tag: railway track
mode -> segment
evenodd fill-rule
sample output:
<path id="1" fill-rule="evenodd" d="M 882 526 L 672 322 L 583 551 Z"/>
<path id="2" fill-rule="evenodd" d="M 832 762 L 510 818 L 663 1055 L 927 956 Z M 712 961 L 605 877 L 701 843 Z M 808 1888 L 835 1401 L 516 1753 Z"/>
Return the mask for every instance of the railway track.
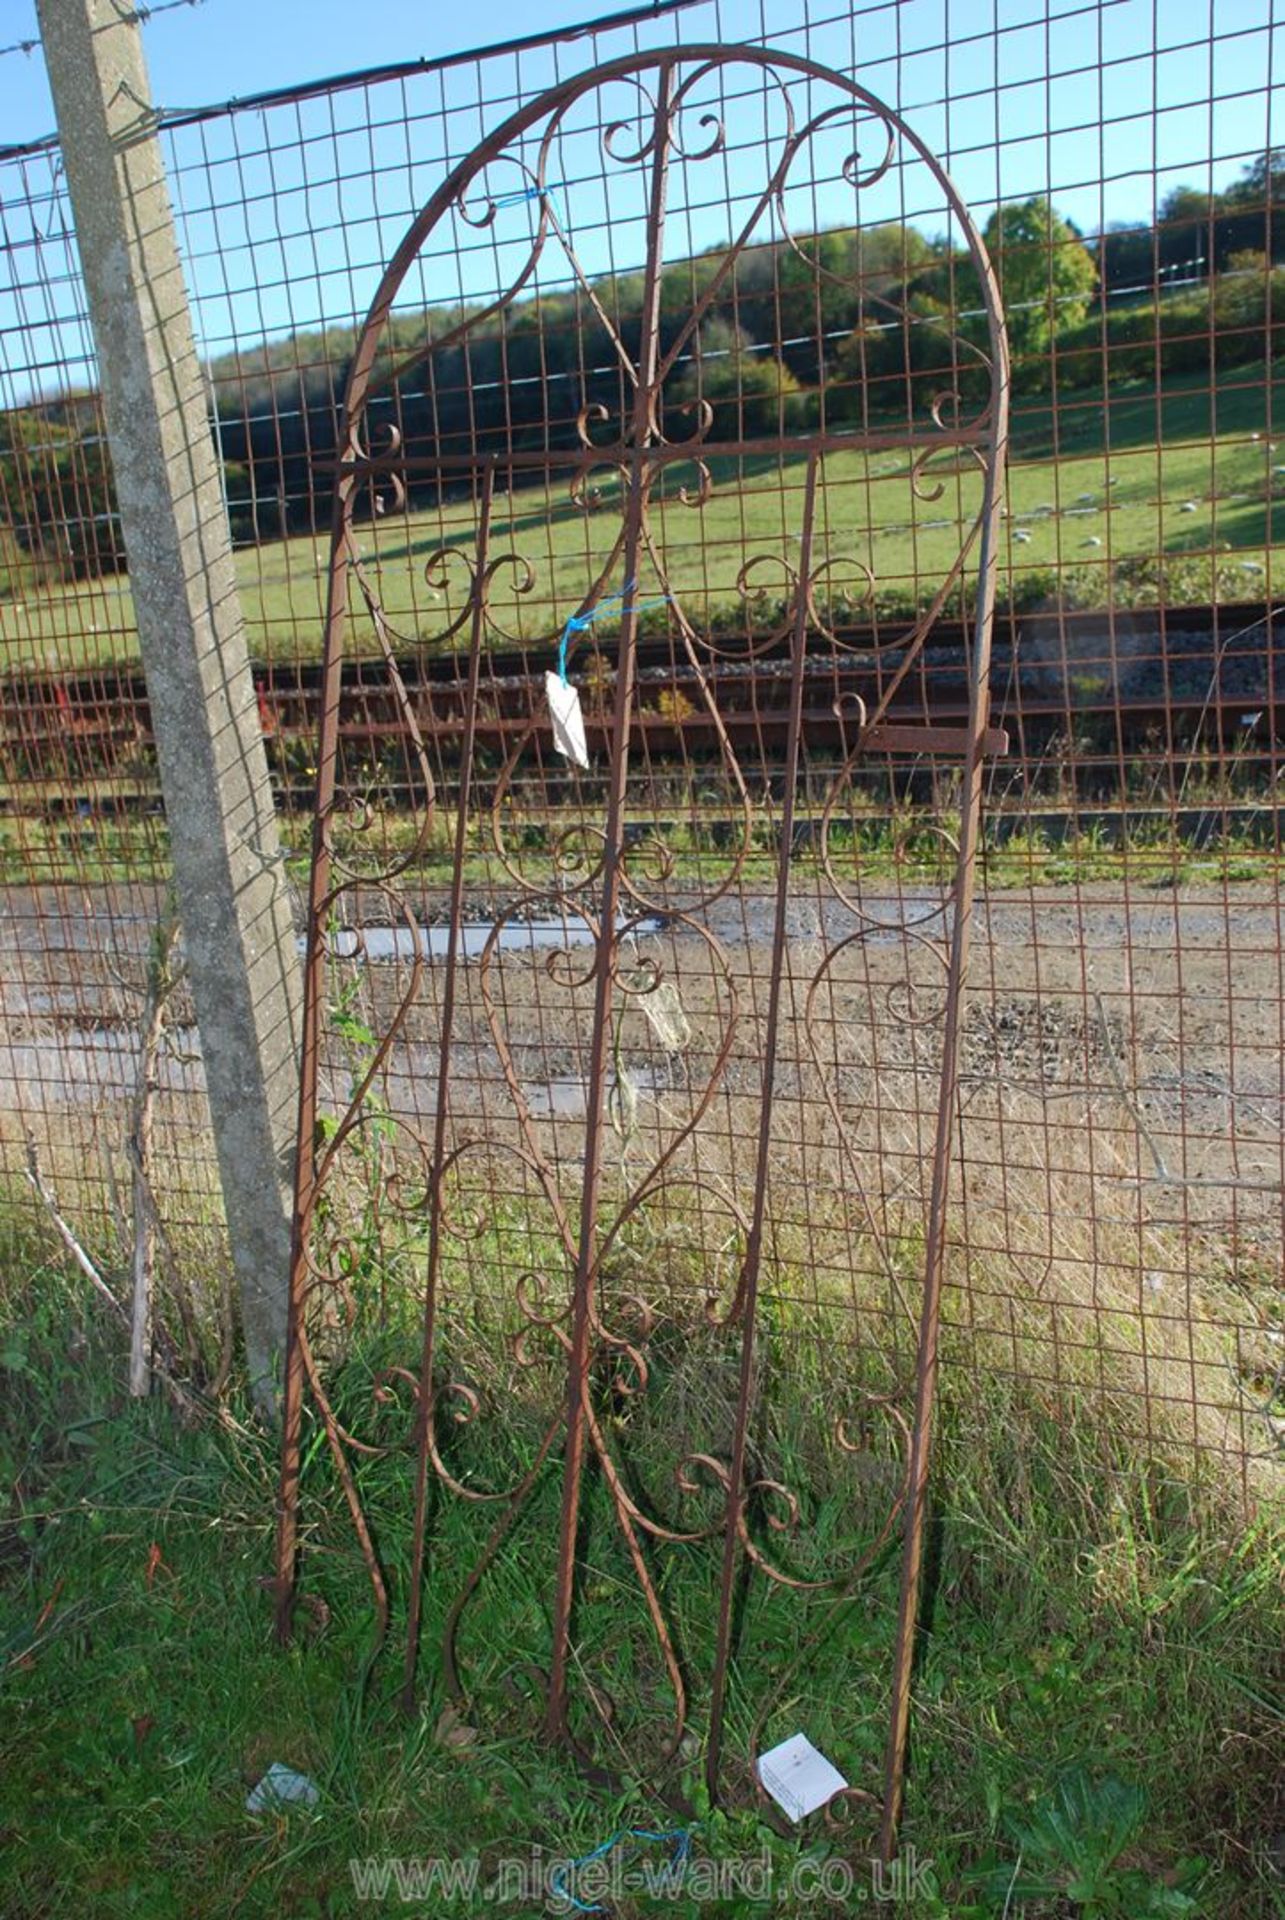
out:
<path id="1" fill-rule="evenodd" d="M 1212 608 L 1002 616 L 994 636 L 991 754 L 1009 753 L 1019 766 L 1059 751 L 1076 771 L 1119 771 L 1133 756 L 1256 745 L 1265 752 L 1285 725 L 1285 675 L 1275 665 L 1272 612 L 1259 603 Z M 147 693 L 141 671 L 103 669 L 25 674 L 0 680 L 0 805 L 10 812 L 131 811 L 159 804 Z M 957 757 L 967 711 L 966 632 L 958 623 L 941 622 L 894 697 L 881 730 L 864 743 L 872 755 Z M 403 715 L 382 660 L 356 657 L 344 665 L 339 742 L 344 777 L 365 780 L 392 801 L 413 799 Z M 639 647 L 639 750 L 654 763 L 698 764 L 717 755 L 717 733 L 690 663 L 675 659 L 669 640 L 644 639 Z M 743 760 L 769 769 L 785 746 L 790 668 L 783 643 L 749 660 L 717 655 L 702 665 L 722 726 Z M 284 807 L 308 804 L 320 702 L 320 664 L 280 663 L 255 669 L 256 695 L 275 784 Z M 855 744 L 856 694 L 870 702 L 898 662 L 896 650 L 836 652 L 826 643 L 807 662 L 803 707 L 808 749 L 830 756 Z M 509 649 L 490 653 L 480 690 L 478 749 L 498 762 L 544 717 L 543 658 Z M 399 660 L 399 671 L 426 747 L 437 765 L 448 769 L 462 727 L 466 689 L 463 662 L 453 654 Z M 601 729 L 602 701 L 590 686 L 585 697 L 590 739 Z"/>

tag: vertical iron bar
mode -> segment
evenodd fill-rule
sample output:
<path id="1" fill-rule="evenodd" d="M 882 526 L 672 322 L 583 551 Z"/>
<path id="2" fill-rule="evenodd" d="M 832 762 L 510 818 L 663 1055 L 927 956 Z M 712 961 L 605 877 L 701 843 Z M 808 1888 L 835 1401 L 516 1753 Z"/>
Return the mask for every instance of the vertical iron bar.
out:
<path id="1" fill-rule="evenodd" d="M 980 812 L 983 748 L 990 707 L 989 677 L 1003 461 L 1007 444 L 1009 381 L 1006 341 L 1000 328 L 995 361 L 994 417 L 988 457 L 991 497 L 981 539 L 976 627 L 970 685 L 969 742 L 965 760 L 946 1015 L 925 1254 L 925 1274 L 917 1358 L 914 1422 L 908 1468 L 904 1540 L 879 1856 L 887 1863 L 893 1856 L 901 1808 L 918 1612 L 936 1381 L 951 1157 L 958 1078 L 959 1044 L 971 931 Z M 998 311 L 998 291 L 991 273 L 991 291 Z"/>
<path id="2" fill-rule="evenodd" d="M 438 1080 L 429 1202 L 429 1237 L 416 1429 L 415 1509 L 402 1704 L 408 1712 L 413 1706 L 421 1619 L 426 1536 L 429 1454 L 433 1413 L 432 1377 L 440 1254 L 443 1174 L 449 1106 L 449 1078 L 460 943 L 469 806 L 471 798 L 481 654 L 485 630 L 486 572 L 494 482 L 494 459 L 484 469 L 475 558 L 474 599 L 458 789 L 449 926 L 442 1001 Z"/>
<path id="3" fill-rule="evenodd" d="M 755 1319 L 769 1167 L 778 1031 L 787 936 L 786 929 L 798 769 L 801 745 L 807 633 L 808 588 L 819 454 L 812 452 L 807 466 L 792 649 L 790 701 L 768 1003 L 764 1038 L 762 1095 L 756 1156 L 754 1201 L 741 1284 L 742 1318 L 740 1374 L 724 1536 L 715 1662 L 712 1678 L 706 1780 L 711 1797 L 716 1791 L 731 1643 L 732 1605 L 737 1564 L 744 1475 L 755 1361 Z"/>
<path id="4" fill-rule="evenodd" d="M 628 598 L 622 613 L 611 745 L 612 761 L 606 826 L 602 908 L 598 939 L 594 1017 L 589 1066 L 583 1199 L 573 1302 L 567 1404 L 567 1435 L 546 1727 L 552 1735 L 565 1733 L 570 1620 L 574 1596 L 576 1541 L 585 1450 L 585 1418 L 590 1362 L 597 1206 L 601 1176 L 603 1127 L 619 881 L 629 757 L 629 737 L 636 664 L 637 617 Z M 630 485 L 624 548 L 625 581 L 636 580 L 647 482 L 646 453 L 653 426 L 669 146 L 668 118 L 674 67 L 667 61 L 658 73 L 646 268 L 641 312 Z"/>

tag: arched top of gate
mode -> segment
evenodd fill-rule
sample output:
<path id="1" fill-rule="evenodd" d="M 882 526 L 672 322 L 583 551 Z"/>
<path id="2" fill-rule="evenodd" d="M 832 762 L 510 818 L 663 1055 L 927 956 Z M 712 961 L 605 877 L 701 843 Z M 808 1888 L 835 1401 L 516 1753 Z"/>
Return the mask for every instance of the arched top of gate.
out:
<path id="1" fill-rule="evenodd" d="M 922 300 L 914 313 L 874 283 L 860 287 L 857 332 L 902 331 L 907 369 L 916 364 L 912 328 L 937 342 L 901 420 L 826 432 L 790 432 L 790 441 L 967 448 L 990 475 L 1004 429 L 1007 350 L 998 286 L 979 230 L 943 164 L 900 114 L 856 82 L 800 55 L 745 45 L 707 45 L 640 52 L 590 70 L 546 91 L 484 137 L 449 173 L 412 222 L 386 269 L 357 341 L 346 387 L 343 472 L 397 466 L 404 455 L 394 411 L 381 421 L 391 440 L 381 459 L 359 423 L 371 403 L 390 403 L 426 362 L 469 345 L 509 311 L 536 300 L 541 269 L 555 259 L 563 282 L 609 339 L 624 400 L 619 420 L 586 392 L 574 425 L 581 450 L 610 455 L 612 447 L 697 448 L 707 441 L 713 409 L 699 396 L 669 410 L 685 416 L 681 435 L 667 433 L 664 388 L 670 373 L 701 355 L 701 330 L 715 315 L 720 297 L 736 302 L 737 264 L 756 249 L 781 248 L 794 274 L 810 272 L 821 339 L 827 289 L 852 285 L 824 260 L 827 238 L 888 224 L 889 187 L 905 231 L 913 218 L 944 217 L 963 245 L 937 249 L 946 301 Z M 461 270 L 453 317 L 402 355 L 384 348 L 389 324 L 411 276 L 445 222 L 452 227 L 448 256 L 465 261 L 471 249 L 490 248 L 496 286 L 471 295 Z M 675 172 L 720 168 L 706 204 L 725 203 L 733 232 L 717 245 L 673 247 L 673 260 L 700 260 L 703 280 L 686 311 L 661 328 L 661 285 Z M 601 298 L 601 286 L 619 273 L 612 230 L 621 216 L 620 180 L 633 171 L 637 207 L 621 221 L 635 250 L 625 269 L 638 297 L 637 323 L 624 328 Z M 592 201 L 584 224 L 606 235 L 606 266 L 586 267 L 576 247 L 576 196 Z M 907 205 L 905 170 L 920 168 L 938 195 L 935 208 Z M 810 231 L 798 231 L 789 204 L 800 188 L 827 217 Z M 405 311 L 427 314 L 445 304 L 427 288 Z M 972 309 L 959 316 L 963 268 Z M 681 210 L 686 234 L 692 233 L 690 202 Z M 886 206 L 869 211 L 882 189 Z"/>

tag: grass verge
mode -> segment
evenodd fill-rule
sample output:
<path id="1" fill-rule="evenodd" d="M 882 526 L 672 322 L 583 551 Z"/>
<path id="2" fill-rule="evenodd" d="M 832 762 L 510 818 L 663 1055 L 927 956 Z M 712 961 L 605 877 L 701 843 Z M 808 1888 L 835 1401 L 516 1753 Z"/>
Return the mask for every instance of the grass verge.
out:
<path id="1" fill-rule="evenodd" d="M 497 1897 L 503 1861 L 583 1856 L 621 1828 L 676 1825 L 639 1780 L 595 1787 L 540 1740 L 523 1674 L 546 1644 L 558 1487 L 550 1474 L 482 1586 L 460 1640 L 474 1705 L 448 1709 L 431 1652 L 490 1523 L 488 1513 L 444 1497 L 436 1508 L 421 1707 L 407 1720 L 395 1701 L 411 1499 L 404 1408 L 383 1407 L 375 1431 L 393 1450 L 360 1463 L 362 1495 L 378 1531 L 396 1596 L 393 1644 L 368 1672 L 370 1595 L 319 1446 L 309 1448 L 307 1586 L 312 1603 L 288 1652 L 269 1636 L 274 1451 L 254 1433 L 214 1422 L 184 1430 L 159 1403 L 125 1403 L 115 1337 L 16 1215 L 6 1221 L 0 1317 L 0 1446 L 8 1508 L 0 1536 L 0 1664 L 4 1690 L 0 1814 L 5 1915 L 329 1915 L 389 1911 L 539 1913 L 543 1902 Z M 1189 1913 L 1244 1920 L 1281 1912 L 1274 1774 L 1280 1739 L 1278 1542 L 1264 1518 L 1247 1525 L 1210 1480 L 1194 1481 L 1138 1458 L 1103 1408 L 946 1366 L 904 1841 L 920 1866 L 901 1911 L 929 1918 Z M 730 1740 L 743 1753 L 765 1699 L 764 1738 L 804 1729 L 863 1785 L 877 1775 L 897 1570 L 889 1550 L 841 1608 L 755 1578 L 742 1594 Z M 693 1862 L 716 1864 L 764 1862 L 776 1914 L 848 1911 L 871 1893 L 865 1834 L 778 1836 L 750 1810 L 714 1810 L 701 1798 L 698 1741 L 685 1754 Z M 796 1485 L 815 1551 L 843 1559 L 878 1490 L 816 1450 L 811 1435 L 835 1385 L 824 1343 L 770 1338 L 773 1464 Z M 604 1486 L 589 1480 L 576 1679 L 614 1688 L 619 1733 L 663 1691 Z M 661 1340 L 645 1415 L 628 1442 L 640 1473 L 715 1422 L 724 1362 L 688 1328 Z M 664 1550 L 656 1572 L 695 1686 L 694 1734 L 700 1736 L 716 1555 L 703 1545 Z M 1074 1864 L 1036 1865 L 1033 1841 L 1068 1794 L 1102 1855 L 1123 1793 L 1138 1815 L 1093 1885 Z M 359 1897 L 350 1862 L 463 1861 L 463 1880 L 404 1902 L 396 1879 Z M 322 1793 L 316 1810 L 253 1817 L 246 1790 L 274 1760 L 309 1773 Z M 407 1356 L 396 1335 L 351 1360 L 335 1382 L 341 1412 L 369 1423 L 378 1368 Z M 500 1471 L 532 1446 L 535 1410 L 513 1402 L 501 1442 L 469 1430 L 472 1467 Z M 749 1915 L 769 1910 L 750 1890 L 723 1899 L 623 1897 L 612 1912 Z M 818 1644 L 796 1665 L 799 1640 L 814 1629 Z"/>
<path id="2" fill-rule="evenodd" d="M 1032 819 L 1030 807 L 996 808 L 983 816 L 982 853 L 985 883 L 993 889 L 1112 881 L 1120 885 L 1276 883 L 1282 862 L 1274 844 L 1278 812 L 1268 792 L 1187 801 L 1182 824 L 1169 813 L 1169 801 L 1100 807 L 1088 824 L 1078 824 L 1069 809 Z M 0 821 L 0 886 L 165 884 L 171 872 L 167 827 L 158 819 L 76 822 L 26 816 Z M 941 828 L 953 819 L 947 810 L 924 807 L 872 812 L 831 826 L 829 852 L 854 877 L 868 883 L 941 885 L 947 872 Z M 369 856 L 403 859 L 420 847 L 407 871 L 424 890 L 450 891 L 456 816 L 444 806 L 426 839 L 422 814 L 373 807 L 361 831 L 337 830 L 334 849 L 352 863 Z M 707 822 L 690 802 L 675 803 L 677 818 L 663 823 L 673 882 L 705 883 L 732 867 L 728 847 L 744 829 L 725 814 Z M 778 829 L 762 808 L 752 820 L 749 846 L 737 865 L 747 885 L 770 888 L 776 879 Z M 312 816 L 297 811 L 280 817 L 289 875 L 301 895 L 307 892 Z M 556 832 L 556 814 L 532 815 L 519 842 L 526 873 L 533 879 L 539 857 L 547 853 L 550 890 L 559 876 L 549 848 Z M 464 878 L 471 887 L 494 886 L 498 875 L 487 821 L 471 822 Z M 790 864 L 803 883 L 820 867 L 817 844 L 801 838 Z"/>

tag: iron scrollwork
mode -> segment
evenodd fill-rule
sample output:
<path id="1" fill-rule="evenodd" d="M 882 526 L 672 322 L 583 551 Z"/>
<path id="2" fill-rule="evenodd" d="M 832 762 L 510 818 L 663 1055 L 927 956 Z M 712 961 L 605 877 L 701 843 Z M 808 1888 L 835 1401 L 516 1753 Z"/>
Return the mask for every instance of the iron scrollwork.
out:
<path id="1" fill-rule="evenodd" d="M 331 564 L 315 849 L 309 903 L 304 1055 L 278 1567 L 282 1630 L 291 1617 L 304 1404 L 323 1432 L 370 1572 L 381 1635 L 390 1600 L 352 1462 L 374 1447 L 334 1410 L 317 1325 L 352 1314 L 338 1192 L 343 1158 L 369 1138 L 372 1092 L 435 976 L 437 1080 L 431 1131 L 382 1112 L 379 1123 L 403 1158 L 380 1202 L 426 1236 L 421 1363 L 386 1366 L 374 1384 L 381 1421 L 402 1420 L 415 1450 L 417 1499 L 408 1605 L 407 1691 L 415 1684 L 431 1484 L 495 1516 L 480 1556 L 446 1615 L 441 1662 L 452 1688 L 467 1691 L 461 1635 L 471 1602 L 560 1457 L 562 1490 L 549 1661 L 535 1682 L 548 1732 L 582 1750 L 570 1655 L 580 1492 L 590 1470 L 602 1484 L 631 1568 L 669 1702 L 654 1760 L 671 1769 L 686 1752 L 689 1680 L 655 1569 L 658 1551 L 721 1542 L 722 1568 L 706 1738 L 709 1785 L 719 1791 L 739 1570 L 846 1604 L 900 1527 L 906 1544 L 888 1762 L 880 1805 L 887 1846 L 898 1814 L 931 1406 L 960 993 L 966 964 L 999 482 L 1006 434 L 1006 352 L 994 280 L 973 223 L 938 163 L 898 115 L 852 81 L 797 57 L 739 46 L 646 53 L 574 79 L 520 109 L 453 170 L 410 227 L 377 293 L 351 365 Z M 354 530 L 366 494 L 383 520 L 406 509 L 408 471 L 397 428 L 377 412 L 422 365 L 514 306 L 553 252 L 611 348 L 622 404 L 586 398 L 575 419 L 576 447 L 520 469 L 534 480 L 564 476 L 571 507 L 619 522 L 584 577 L 580 614 L 644 566 L 654 582 L 687 694 L 709 722 L 735 824 L 716 873 L 685 870 L 654 820 L 631 832 L 628 757 L 641 720 L 637 612 L 622 606 L 614 649 L 582 630 L 564 652 L 573 673 L 590 651 L 604 665 L 598 726 L 609 771 L 600 823 L 572 813 L 534 858 L 519 831 L 519 788 L 543 721 L 519 731 L 485 794 L 475 776 L 472 731 L 489 650 L 518 643 L 550 660 L 560 629 L 523 637 L 496 610 L 496 582 L 506 577 L 514 607 L 554 602 L 537 564 L 494 538 L 495 481 L 506 457 L 478 446 L 461 460 L 478 506 L 472 538 L 440 546 L 421 561 L 424 582 L 445 601 L 435 644 L 457 649 L 466 672 L 446 947 L 429 958 L 405 885 L 437 829 L 435 772 L 397 660 L 419 640 L 388 616 Z M 792 168 L 841 125 L 854 140 L 838 171 L 860 205 L 905 157 L 929 171 L 966 238 L 984 294 L 989 345 L 955 339 L 951 353 L 985 378 L 987 402 L 967 418 L 956 388 L 939 392 L 903 435 L 911 495 L 929 501 L 962 466 L 980 473 L 982 493 L 940 587 L 913 619 L 857 642 L 844 625 L 875 604 L 877 576 L 864 560 L 830 556 L 818 538 L 816 500 L 834 437 L 805 431 L 776 445 L 807 472 L 796 562 L 767 551 L 746 554 L 735 581 L 745 640 L 708 621 L 696 596 L 670 576 L 656 499 L 699 513 L 717 489 L 711 402 L 674 382 L 765 217 L 819 285 L 829 271 L 788 220 Z M 896 1460 L 861 1551 L 818 1571 L 793 1558 L 805 1502 L 755 1455 L 761 1291 L 770 1258 L 765 1205 L 778 1104 L 776 1042 L 793 990 L 786 970 L 791 848 L 809 670 L 873 650 L 882 665 L 867 688 L 838 697 L 854 734 L 819 809 L 820 951 L 802 985 L 802 1031 L 857 1216 L 877 1249 L 916 1364 L 832 1413 L 830 1439 L 839 1452 Z M 840 863 L 834 831 L 856 772 L 946 603 L 976 563 L 978 595 L 959 833 L 944 848 L 953 877 L 913 924 L 885 925 Z M 720 1446 L 686 1451 L 666 1488 L 639 1488 L 604 1407 L 645 1405 L 668 1301 L 652 1296 L 637 1241 L 670 1219 L 698 1220 L 707 1245 L 697 1318 L 736 1355 L 738 1385 Z M 494 1227 L 486 1211 L 501 1159 L 542 1256 L 508 1270 L 508 1361 L 524 1375 L 543 1367 L 559 1394 L 505 1484 L 482 1484 L 462 1459 L 487 1412 L 486 1394 L 453 1368 L 440 1331 L 453 1280 Z M 937 1035 L 923 1053 L 938 1077 L 931 1191 L 920 1196 L 926 1251 L 916 1285 L 888 1258 L 888 1194 L 867 1192 L 854 1073 L 836 1052 L 848 1002 L 869 1008 L 880 993 L 897 1028 Z M 763 1042 L 715 911 L 745 887 L 759 805 L 718 699 L 717 671 L 784 653 L 789 658 L 789 729 Z M 747 214 L 682 321 L 662 339 L 656 319 L 670 168 L 700 167 L 727 151 L 723 90 L 752 83 L 770 100 L 777 127 Z M 339 683 L 355 609 L 369 624 L 419 782 L 412 849 L 383 860 L 347 852 L 338 744 Z M 405 939 L 410 969 L 337 1119 L 322 1130 L 319 1093 L 329 930 L 376 897 Z M 578 258 L 557 153 L 596 108 L 601 168 L 637 170 L 649 202 L 642 322 L 628 341 Z M 586 1106 L 570 1166 L 528 1096 L 504 985 L 504 954 L 540 915 L 568 929 L 536 962 L 582 1046 Z M 490 236 L 527 225 L 528 249 L 500 292 L 412 354 L 381 366 L 381 342 L 402 281 L 434 232 L 453 221 Z M 700 976 L 701 1044 L 670 1049 L 681 1062 L 647 1139 L 629 1131 L 628 1034 L 680 1031 L 682 983 Z M 508 1111 L 503 1126 L 462 1127 L 453 1095 L 453 1026 L 466 962 Z M 749 1044 L 758 1140 L 748 1165 L 714 1170 L 702 1132 L 737 1070 L 743 1095 Z M 468 832 L 480 822 L 511 892 L 477 953 L 463 950 Z M 906 957 L 902 980 L 875 979 L 869 955 L 893 937 Z M 612 1727 L 606 1688 L 587 1686 L 588 1705 Z M 818 111 L 798 111 L 825 87 L 835 96 Z"/>

